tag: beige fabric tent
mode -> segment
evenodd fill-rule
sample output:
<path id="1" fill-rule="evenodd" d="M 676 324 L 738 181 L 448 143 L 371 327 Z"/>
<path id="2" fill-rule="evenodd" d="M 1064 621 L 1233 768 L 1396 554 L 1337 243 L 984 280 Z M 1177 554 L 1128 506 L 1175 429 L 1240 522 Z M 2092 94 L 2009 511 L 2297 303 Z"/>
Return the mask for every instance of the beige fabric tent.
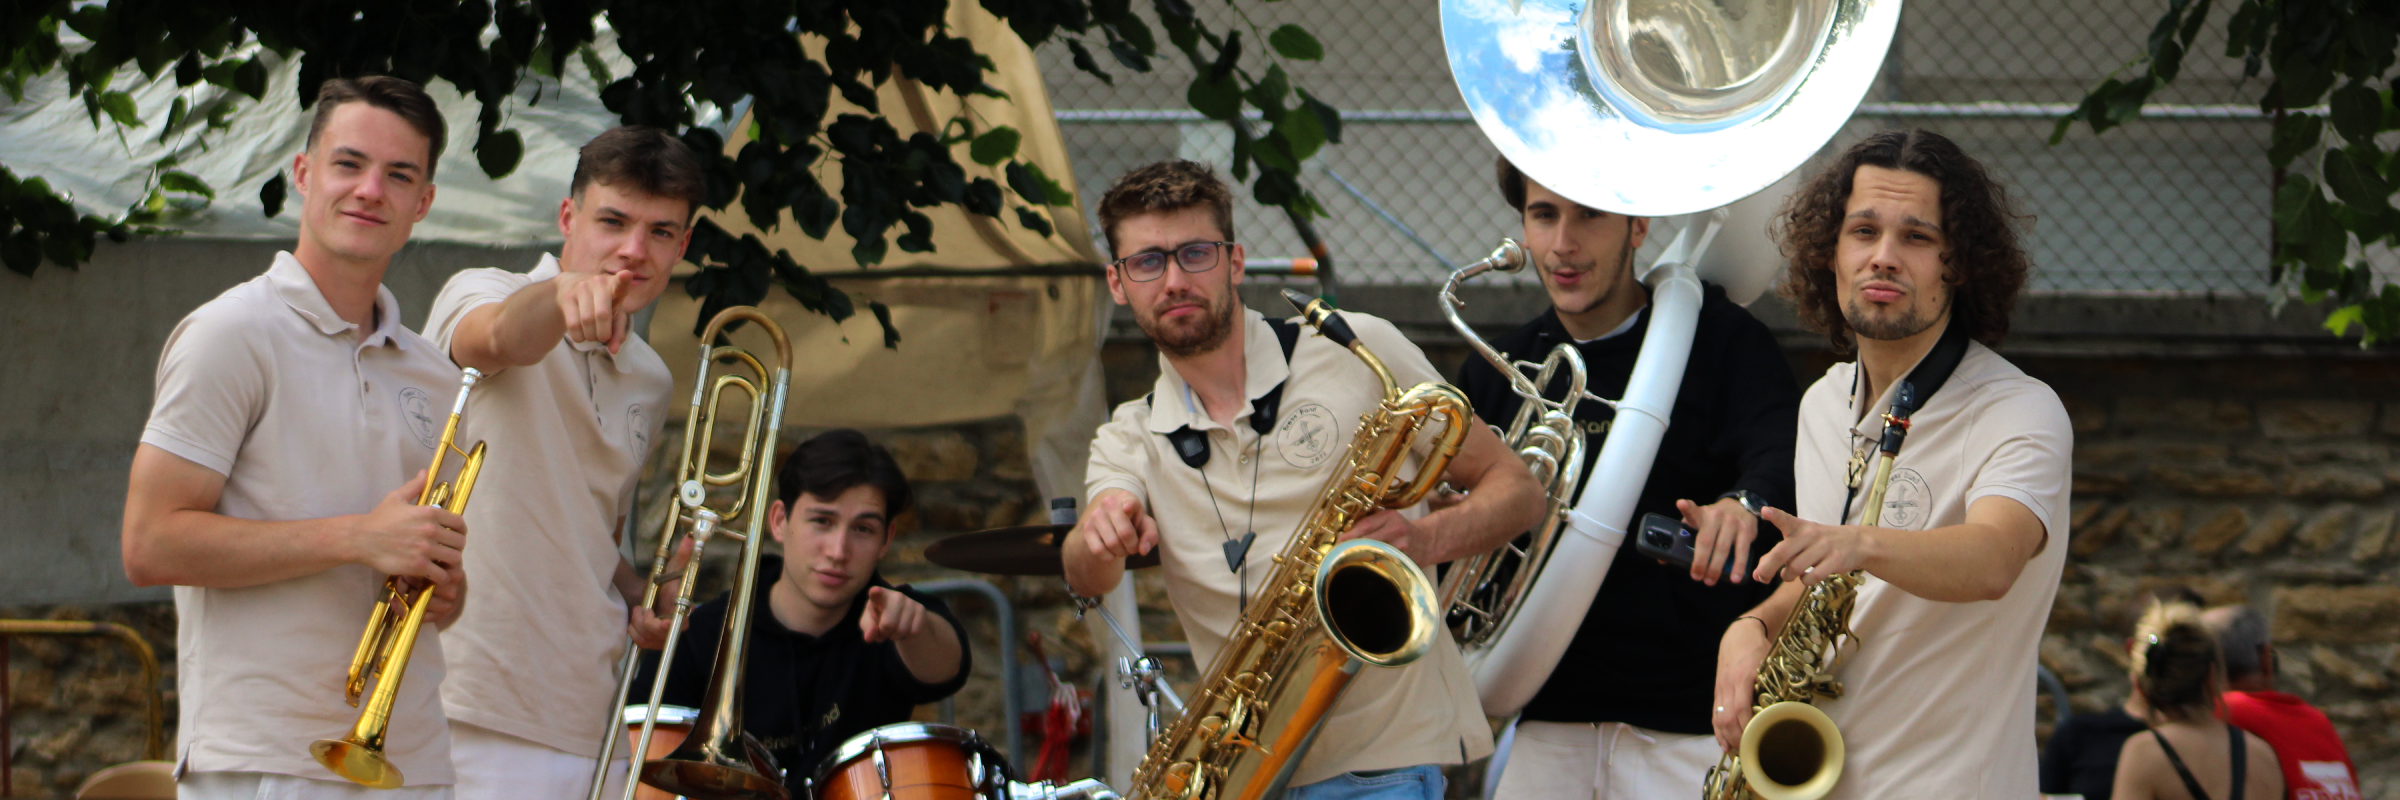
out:
<path id="1" fill-rule="evenodd" d="M 803 309 L 778 286 L 759 307 L 782 323 L 796 350 L 786 421 L 793 426 L 899 427 L 950 423 L 1013 414 L 1023 418 L 1037 482 L 1046 496 L 1079 495 L 1089 439 L 1105 415 L 1097 349 L 1109 302 L 1098 272 L 1101 261 L 1079 204 L 1048 208 L 1057 232 L 1048 238 L 1019 226 L 1010 212 L 997 219 L 971 214 L 954 205 L 922 210 L 934 221 L 933 252 L 892 252 L 884 264 L 862 271 L 849 256 L 853 241 L 837 225 L 822 242 L 810 238 L 788 219 L 773 231 L 758 231 L 738 208 L 709 216 L 731 235 L 757 234 L 770 250 L 788 250 L 796 261 L 851 294 L 860 312 L 842 324 Z M 952 33 L 970 38 L 997 68 L 986 76 L 1008 99 L 972 97 L 963 104 L 982 129 L 1008 125 L 1022 133 L 1019 155 L 1067 187 L 1076 185 L 1035 56 L 1004 23 L 974 3 L 953 3 L 948 16 Z M 880 107 L 904 139 L 916 131 L 938 132 L 961 108 L 961 98 L 897 76 L 880 89 Z M 650 339 L 675 371 L 678 386 L 689 386 L 698 343 L 692 333 L 699 302 L 670 289 L 651 322 Z M 865 307 L 870 300 L 886 303 L 902 339 L 897 350 L 882 347 L 881 329 Z M 1000 169 L 974 164 L 962 142 L 953 155 L 970 175 L 1006 184 Z M 728 140 L 728 155 L 748 141 L 746 120 Z M 820 177 L 830 192 L 839 192 L 840 171 L 828 168 Z M 828 117 L 860 111 L 835 95 Z"/>

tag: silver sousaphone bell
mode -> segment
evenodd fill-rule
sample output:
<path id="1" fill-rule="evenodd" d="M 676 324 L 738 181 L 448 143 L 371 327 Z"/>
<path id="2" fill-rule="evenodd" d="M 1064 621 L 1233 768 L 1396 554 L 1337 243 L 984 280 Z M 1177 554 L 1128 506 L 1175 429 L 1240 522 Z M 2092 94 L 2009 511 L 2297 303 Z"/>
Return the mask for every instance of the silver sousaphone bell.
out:
<path id="1" fill-rule="evenodd" d="M 1621 544 L 1679 389 L 1698 316 L 1702 278 L 1725 286 L 1731 299 L 1746 304 L 1768 285 L 1779 260 L 1763 233 L 1782 191 L 1760 192 L 1784 179 L 1831 139 L 1850 117 L 1881 67 L 1899 20 L 1901 0 L 1441 0 L 1443 35 L 1454 77 L 1467 108 L 1497 150 L 1534 181 L 1584 206 L 1645 218 L 1691 215 L 1653 264 L 1637 266 L 1637 277 L 1651 289 L 1650 324 L 1610 432 L 1539 575 L 1510 608 L 1491 613 L 1499 626 L 1479 642 L 1461 644 L 1487 715 L 1514 716 L 1548 679 L 1585 614 Z M 1814 764 L 1825 785 L 1839 778 L 1840 756 Z M 1820 752 L 1841 753 L 1837 732 L 1831 742 Z"/>

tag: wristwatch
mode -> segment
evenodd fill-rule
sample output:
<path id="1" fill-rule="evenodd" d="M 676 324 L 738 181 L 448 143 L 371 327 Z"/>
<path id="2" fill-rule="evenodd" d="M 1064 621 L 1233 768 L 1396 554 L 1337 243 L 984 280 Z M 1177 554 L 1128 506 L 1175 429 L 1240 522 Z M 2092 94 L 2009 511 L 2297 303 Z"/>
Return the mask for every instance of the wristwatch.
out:
<path id="1" fill-rule="evenodd" d="M 1730 498 L 1735 499 L 1741 506 L 1755 517 L 1762 517 L 1763 502 L 1754 493 L 1742 489 L 1738 489 L 1720 495 L 1719 500 Z"/>

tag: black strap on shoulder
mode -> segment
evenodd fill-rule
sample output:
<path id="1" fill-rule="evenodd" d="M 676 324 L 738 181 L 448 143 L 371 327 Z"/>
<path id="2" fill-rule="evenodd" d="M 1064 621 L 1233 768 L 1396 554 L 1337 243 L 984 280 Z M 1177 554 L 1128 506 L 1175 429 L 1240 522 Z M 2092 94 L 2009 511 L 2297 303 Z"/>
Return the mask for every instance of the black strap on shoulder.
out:
<path id="1" fill-rule="evenodd" d="M 1209 451 L 1204 434 L 1186 425 L 1164 435 L 1174 447 L 1179 458 L 1191 468 L 1202 469 L 1208 461 Z M 1290 380 L 1283 381 L 1254 401 L 1251 425 L 1256 433 L 1262 436 L 1272 430 L 1278 414 L 1282 392 Z M 1288 320 L 1268 318 L 1264 320 L 1274 332 L 1287 366 L 1291 361 L 1300 333 L 1300 326 Z M 1154 401 L 1150 395 L 1145 395 L 1145 404 L 1154 407 Z"/>
<path id="2" fill-rule="evenodd" d="M 2229 800 L 2243 800 L 2246 781 L 2246 746 L 2245 733 L 2228 722 L 2227 727 L 2230 739 L 2231 771 L 2232 788 L 2229 794 Z"/>
<path id="3" fill-rule="evenodd" d="M 1896 387 L 1888 414 L 1903 424 L 1884 426 L 1879 451 L 1896 456 L 1908 432 L 1907 421 L 1915 411 L 1921 409 L 1946 382 L 1963 358 L 1970 339 L 1954 318 L 1932 349 Z M 1859 487 L 1849 487 L 1839 521 L 1846 525 L 1851 505 Z M 1863 363 L 1857 368 L 1863 372 Z"/>
<path id="4" fill-rule="evenodd" d="M 2203 789 L 2195 777 L 2180 758 L 2178 753 L 2154 727 L 2149 731 L 2162 750 L 2164 754 L 2194 800 L 2210 800 L 2209 796 Z M 2236 783 L 2236 797 L 2232 800 L 2238 800 L 2239 784 Z"/>
<path id="5" fill-rule="evenodd" d="M 1272 430 L 1279 412 L 1281 395 L 1289 380 L 1283 381 L 1253 402 L 1254 410 L 1251 422 L 1254 431 L 1262 436 Z M 1300 334 L 1300 326 L 1290 321 L 1270 318 L 1265 320 L 1276 335 L 1286 364 L 1290 365 Z"/>

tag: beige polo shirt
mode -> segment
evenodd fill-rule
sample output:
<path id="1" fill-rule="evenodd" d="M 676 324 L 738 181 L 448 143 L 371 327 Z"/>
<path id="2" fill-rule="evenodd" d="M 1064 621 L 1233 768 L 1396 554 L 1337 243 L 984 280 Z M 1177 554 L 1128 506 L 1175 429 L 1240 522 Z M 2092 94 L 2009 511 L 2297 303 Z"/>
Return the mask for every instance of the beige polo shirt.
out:
<path id="1" fill-rule="evenodd" d="M 1860 589 L 1852 623 L 1858 639 L 1837 672 L 1846 696 L 1821 705 L 1842 730 L 1849 756 L 1835 798 L 1944 797 L 2018 800 L 2038 795 L 2034 721 L 2037 651 L 2069 548 L 2067 529 L 2072 429 L 2056 393 L 1978 342 L 1972 344 L 1951 377 L 1912 418 L 1914 423 L 1894 466 L 1879 525 L 1919 531 L 1962 523 L 1972 502 L 1991 495 L 2015 500 L 2041 519 L 2048 537 L 2001 600 L 1957 603 L 1921 599 L 1870 575 Z M 1856 445 L 1879 438 L 1891 391 L 1888 387 L 1865 414 L 1853 387 L 1854 364 L 1836 364 L 1805 393 L 1800 410 L 1795 469 L 1799 517 L 1828 522 L 1842 511 L 1847 458 Z M 1847 521 L 1856 524 L 1864 510 L 1864 488 Z"/>
<path id="2" fill-rule="evenodd" d="M 615 668 L 623 646 L 626 604 L 610 582 L 621 558 L 615 544 L 617 519 L 630 510 L 635 480 L 661 428 L 673 381 L 664 362 L 641 338 L 629 336 L 615 355 L 600 344 L 560 341 L 538 364 L 499 371 L 479 384 L 462 434 L 489 442 L 490 452 L 475 501 L 466 510 L 470 531 L 465 561 L 473 600 L 444 636 L 450 673 L 441 693 L 449 717 L 581 756 L 598 756 L 600 727 L 617 683 Z M 560 274 L 556 258 L 546 254 L 528 274 L 493 268 L 465 270 L 452 277 L 433 304 L 425 330 L 447 354 L 459 320 L 474 308 L 503 301 L 517 290 Z"/>
<path id="3" fill-rule="evenodd" d="M 1161 374 L 1150 397 L 1122 403 L 1098 433 L 1087 470 L 1087 497 L 1112 488 L 1132 492 L 1158 522 L 1168 593 L 1197 660 L 1204 667 L 1216 658 L 1241 613 L 1242 593 L 1254 596 L 1349 445 L 1362 416 L 1381 403 L 1381 384 L 1355 355 L 1310 330 L 1304 330 L 1287 367 L 1278 339 L 1260 313 L 1242 309 L 1247 398 L 1254 401 L 1282 384 L 1277 420 L 1264 437 L 1255 432 L 1247 404 L 1228 429 L 1200 410 L 1171 363 L 1161 356 Z M 1421 661 L 1398 669 L 1362 668 L 1291 781 L 1294 786 L 1322 781 L 1344 772 L 1463 762 L 1489 754 L 1493 747 L 1470 676 L 1453 640 L 1444 632 Z M 1365 314 L 1343 312 L 1360 338 L 1387 366 L 1403 387 L 1441 379 L 1420 351 L 1387 322 Z M 1205 433 L 1211 452 L 1204 474 L 1181 461 L 1164 434 L 1185 426 Z M 1247 531 L 1258 534 L 1245 558 L 1247 579 L 1228 568 L 1224 542 Z M 1403 474 L 1414 475 L 1423 447 Z"/>
<path id="4" fill-rule="evenodd" d="M 226 476 L 216 513 L 246 519 L 288 521 L 365 513 L 428 465 L 459 387 L 460 371 L 430 343 L 405 328 L 392 293 L 378 287 L 378 328 L 363 340 L 334 312 L 304 268 L 288 253 L 277 253 L 269 270 L 191 311 L 168 336 L 156 375 L 154 407 L 140 440 Z M 312 740 L 345 737 L 360 716 L 343 698 L 346 671 L 386 576 L 354 563 L 301 577 L 241 589 L 176 587 L 180 771 L 254 771 L 339 781 L 309 754 Z M 428 625 L 418 639 L 390 717 L 385 750 L 410 785 L 452 783 L 448 734 L 437 695 L 445 672 L 440 636 Z"/>

